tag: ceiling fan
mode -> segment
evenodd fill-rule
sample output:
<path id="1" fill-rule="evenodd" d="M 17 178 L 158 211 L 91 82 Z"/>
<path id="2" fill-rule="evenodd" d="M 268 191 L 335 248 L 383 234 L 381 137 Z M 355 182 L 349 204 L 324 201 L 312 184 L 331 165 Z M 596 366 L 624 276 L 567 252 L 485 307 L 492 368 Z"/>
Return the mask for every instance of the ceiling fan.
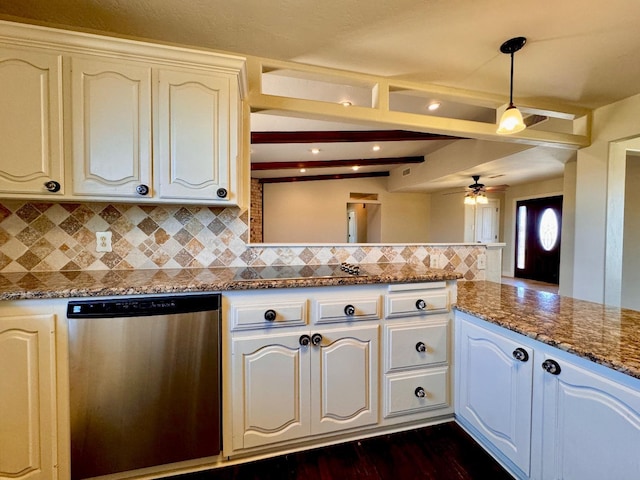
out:
<path id="1" fill-rule="evenodd" d="M 486 192 L 486 188 L 484 184 L 479 183 L 480 176 L 478 175 L 473 175 L 472 178 L 475 182 L 467 187 L 471 192 L 472 193 L 477 195 L 478 194 L 482 192 Z"/>
<path id="2" fill-rule="evenodd" d="M 464 190 L 460 190 L 453 192 L 447 192 L 443 194 L 447 195 L 461 193 L 465 193 L 477 196 L 482 193 L 491 192 L 497 192 L 504 191 L 510 186 L 505 184 L 501 185 L 487 187 L 483 183 L 479 183 L 480 177 L 479 175 L 473 175 L 472 178 L 474 182 L 466 187 Z"/>

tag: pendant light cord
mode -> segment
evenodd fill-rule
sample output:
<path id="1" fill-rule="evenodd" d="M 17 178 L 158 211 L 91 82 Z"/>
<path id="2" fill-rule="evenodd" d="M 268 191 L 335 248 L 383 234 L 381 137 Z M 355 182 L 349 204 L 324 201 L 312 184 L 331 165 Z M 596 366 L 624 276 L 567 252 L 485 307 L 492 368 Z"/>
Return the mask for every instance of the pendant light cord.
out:
<path id="1" fill-rule="evenodd" d="M 514 66 L 514 54 L 513 50 L 510 54 L 511 60 L 510 81 L 510 102 L 509 107 L 513 107 L 514 106 L 513 101 L 513 86 Z"/>

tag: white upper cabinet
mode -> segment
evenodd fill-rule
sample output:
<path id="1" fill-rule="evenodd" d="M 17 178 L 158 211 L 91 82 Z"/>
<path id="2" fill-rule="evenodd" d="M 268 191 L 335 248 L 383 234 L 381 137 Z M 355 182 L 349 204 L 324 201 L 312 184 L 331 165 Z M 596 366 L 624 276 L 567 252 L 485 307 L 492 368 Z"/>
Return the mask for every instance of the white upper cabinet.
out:
<path id="1" fill-rule="evenodd" d="M 64 192 L 62 158 L 62 79 L 61 75 L 62 55 L 20 49 L 0 48 L 0 193 L 27 194 L 61 196 Z"/>
<path id="2" fill-rule="evenodd" d="M 231 186 L 231 172 L 235 174 L 238 136 L 238 94 L 234 77 L 222 74 L 205 74 L 188 71 L 177 71 L 161 69 L 159 73 L 158 114 L 158 131 L 159 199 L 219 201 L 230 201 L 237 193 Z"/>
<path id="3" fill-rule="evenodd" d="M 61 200 L 88 201 L 118 201 L 142 203 L 184 203 L 226 206 L 244 204 L 241 173 L 244 169 L 241 142 L 243 128 L 241 99 L 246 87 L 245 59 L 236 56 L 16 24 L 0 22 L 0 196 L 42 200 L 54 196 Z"/>
<path id="4" fill-rule="evenodd" d="M 82 58 L 72 58 L 72 79 L 73 193 L 77 195 L 105 195 L 111 197 L 127 197 L 152 196 L 151 119 L 151 68 L 122 62 L 111 62 Z"/>

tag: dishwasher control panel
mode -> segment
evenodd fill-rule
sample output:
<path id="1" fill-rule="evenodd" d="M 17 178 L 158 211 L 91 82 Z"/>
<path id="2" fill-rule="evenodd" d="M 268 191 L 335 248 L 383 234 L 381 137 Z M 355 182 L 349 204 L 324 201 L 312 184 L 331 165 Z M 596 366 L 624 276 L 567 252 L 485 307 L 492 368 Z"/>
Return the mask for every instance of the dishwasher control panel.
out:
<path id="1" fill-rule="evenodd" d="M 119 299 L 88 300 L 72 301 L 68 303 L 67 318 L 96 318 L 162 315 L 202 311 L 218 310 L 220 303 L 220 294 L 194 294 L 192 295 L 166 296 L 134 298 L 130 297 Z"/>

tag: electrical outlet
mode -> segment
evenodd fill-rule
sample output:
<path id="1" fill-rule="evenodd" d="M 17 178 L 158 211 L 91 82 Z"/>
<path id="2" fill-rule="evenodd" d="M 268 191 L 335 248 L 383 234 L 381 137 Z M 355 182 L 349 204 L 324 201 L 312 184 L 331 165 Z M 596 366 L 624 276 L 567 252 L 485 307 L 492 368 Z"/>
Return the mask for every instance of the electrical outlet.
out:
<path id="1" fill-rule="evenodd" d="M 112 232 L 96 232 L 96 252 L 112 252 L 112 246 L 111 242 L 112 238 Z"/>
<path id="2" fill-rule="evenodd" d="M 439 268 L 439 264 L 438 255 L 432 255 L 434 254 L 430 255 L 430 268 Z"/>
<path id="3" fill-rule="evenodd" d="M 483 270 L 486 269 L 486 255 L 484 254 L 479 254 L 477 257 L 477 267 L 479 270 Z"/>

